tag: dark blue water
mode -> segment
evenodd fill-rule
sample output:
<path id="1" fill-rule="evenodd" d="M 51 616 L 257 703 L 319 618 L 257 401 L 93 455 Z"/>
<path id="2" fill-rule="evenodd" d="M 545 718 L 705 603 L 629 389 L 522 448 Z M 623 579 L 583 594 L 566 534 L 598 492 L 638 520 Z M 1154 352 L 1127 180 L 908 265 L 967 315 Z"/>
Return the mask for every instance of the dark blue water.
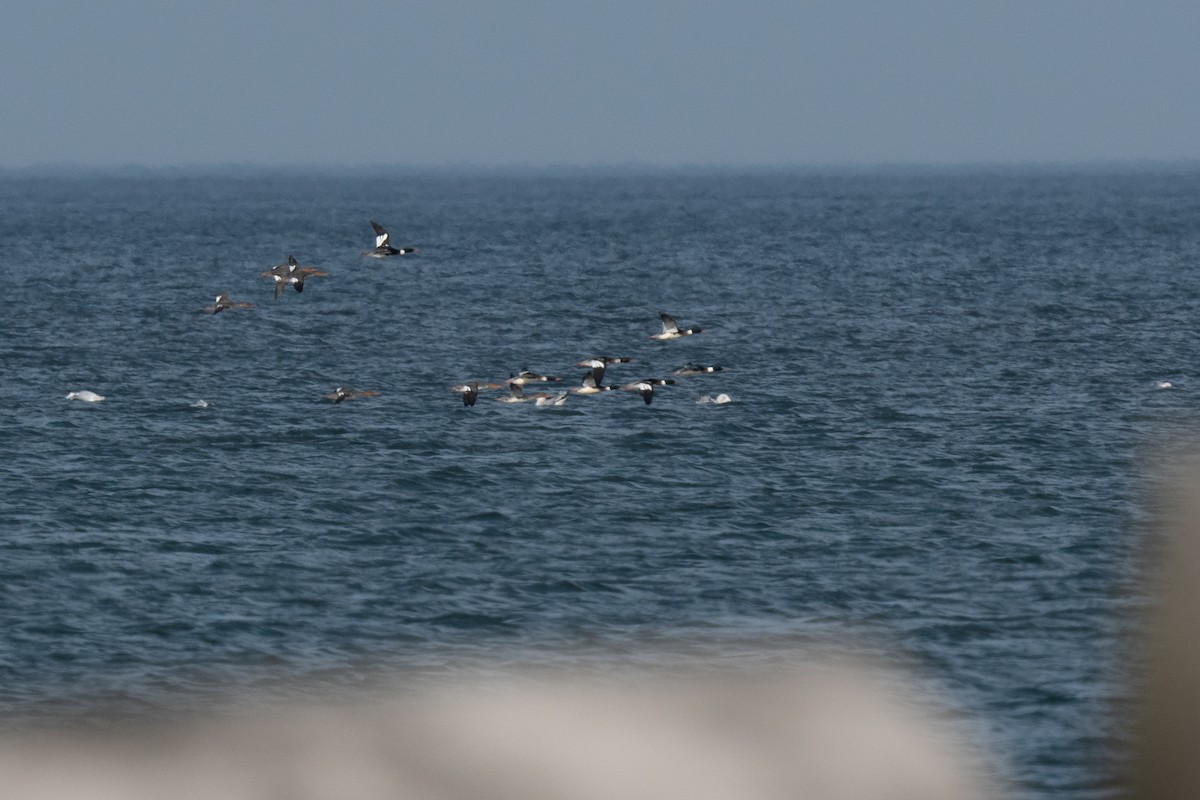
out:
<path id="1" fill-rule="evenodd" d="M 182 707 L 214 687 L 351 686 L 379 670 L 571 657 L 572 652 L 689 649 L 745 656 L 774 643 L 854 634 L 910 657 L 965 713 L 981 720 L 1027 797 L 1105 797 L 1109 698 L 1117 692 L 1125 611 L 1139 602 L 1136 580 L 1146 448 L 1187 421 L 1198 403 L 1200 172 L 1160 173 L 550 175 L 7 177 L 0 180 L 0 576 L 0 713 L 16 721 L 104 707 Z M 526 365 L 579 381 L 578 359 L 602 353 L 639 359 L 609 371 L 616 383 L 701 361 L 730 368 L 661 389 L 649 407 L 631 392 L 572 398 L 562 409 L 500 404 L 487 397 L 467 409 L 447 387 L 466 379 L 497 380 Z M 260 272 L 291 255 L 331 273 L 275 300 Z M 364 259 L 374 217 L 420 254 L 386 261 Z M 707 332 L 676 341 L 651 341 L 662 309 Z M 258 307 L 212 315 L 198 312 L 223 290 Z M 341 384 L 383 393 L 335 405 L 320 398 Z M 96 405 L 63 399 L 84 388 L 108 397 Z M 721 391 L 735 400 L 724 407 L 695 401 Z"/>

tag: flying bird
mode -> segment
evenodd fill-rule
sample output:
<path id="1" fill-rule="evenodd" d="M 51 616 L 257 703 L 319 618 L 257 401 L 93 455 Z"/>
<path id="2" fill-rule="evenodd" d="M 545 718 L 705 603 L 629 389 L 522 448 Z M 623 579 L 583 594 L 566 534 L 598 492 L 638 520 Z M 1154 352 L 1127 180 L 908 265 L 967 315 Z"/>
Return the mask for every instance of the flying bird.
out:
<path id="1" fill-rule="evenodd" d="M 334 392 L 322 395 L 323 399 L 330 400 L 335 403 L 339 403 L 345 400 L 354 398 L 379 396 L 381 392 L 368 390 L 358 390 L 348 387 L 338 387 Z"/>
<path id="2" fill-rule="evenodd" d="M 592 368 L 582 377 L 581 386 L 572 388 L 567 391 L 576 394 L 589 395 L 612 390 L 617 387 L 602 385 L 604 374 L 604 368 Z"/>
<path id="3" fill-rule="evenodd" d="M 212 306 L 205 307 L 203 311 L 207 313 L 214 314 L 230 309 L 245 308 L 255 307 L 253 303 L 245 302 L 236 302 L 231 300 L 229 293 L 222 293 L 217 295 Z"/>
<path id="4" fill-rule="evenodd" d="M 691 328 L 681 329 L 678 325 L 674 317 L 664 312 L 660 312 L 659 316 L 662 323 L 662 333 L 652 335 L 648 338 L 663 340 L 675 339 L 690 335 L 697 334 L 702 332 L 702 328 Z"/>
<path id="5" fill-rule="evenodd" d="M 636 381 L 619 387 L 623 390 L 639 392 L 646 405 L 648 405 L 652 403 L 654 392 L 653 385 L 647 381 Z"/>
<path id="6" fill-rule="evenodd" d="M 576 366 L 580 367 L 597 368 L 606 368 L 608 365 L 618 363 L 630 363 L 636 359 L 625 357 L 618 357 L 600 356 L 590 358 L 577 362 Z"/>
<path id="7" fill-rule="evenodd" d="M 371 223 L 376 235 L 374 249 L 363 251 L 362 255 L 377 258 L 381 258 L 399 255 L 405 255 L 418 252 L 418 248 L 411 247 L 397 248 L 391 246 L 389 232 L 373 219 Z"/>
<path id="8" fill-rule="evenodd" d="M 727 369 L 718 365 L 701 365 L 690 362 L 686 365 L 673 371 L 672 374 L 678 376 L 690 376 L 703 374 L 707 374 L 725 371 Z"/>
<path id="9" fill-rule="evenodd" d="M 515 375 L 510 375 L 505 383 L 523 386 L 533 383 L 539 383 L 556 382 L 561 381 L 560 377 L 545 375 L 534 372 L 527 367 L 523 367 L 519 373 Z"/>
<path id="10" fill-rule="evenodd" d="M 461 393 L 464 406 L 474 406 L 478 397 L 479 385 L 478 381 L 471 381 L 466 383 L 457 385 L 451 387 L 451 391 Z"/>
<path id="11" fill-rule="evenodd" d="M 299 265 L 294 256 L 289 255 L 288 263 L 274 266 L 270 270 L 259 273 L 260 277 L 273 278 L 275 285 L 275 296 L 277 300 L 287 285 L 292 285 L 296 292 L 302 292 L 304 288 L 304 282 L 307 277 L 314 276 L 326 276 L 330 273 L 319 270 L 314 267 Z"/>

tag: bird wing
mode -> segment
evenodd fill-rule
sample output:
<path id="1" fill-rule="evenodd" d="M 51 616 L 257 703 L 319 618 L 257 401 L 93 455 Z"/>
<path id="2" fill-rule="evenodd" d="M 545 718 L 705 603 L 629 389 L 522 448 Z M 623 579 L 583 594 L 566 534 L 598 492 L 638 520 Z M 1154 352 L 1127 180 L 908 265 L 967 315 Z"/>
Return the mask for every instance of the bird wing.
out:
<path id="1" fill-rule="evenodd" d="M 376 248 L 387 246 L 389 241 L 389 232 L 378 223 L 372 219 L 371 224 L 376 234 L 375 244 Z"/>

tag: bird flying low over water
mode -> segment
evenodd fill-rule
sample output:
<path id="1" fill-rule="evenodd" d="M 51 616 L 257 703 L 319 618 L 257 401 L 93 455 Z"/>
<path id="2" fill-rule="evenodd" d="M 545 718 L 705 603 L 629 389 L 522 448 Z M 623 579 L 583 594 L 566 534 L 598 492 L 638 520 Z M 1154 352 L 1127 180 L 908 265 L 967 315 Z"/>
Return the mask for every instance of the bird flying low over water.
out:
<path id="1" fill-rule="evenodd" d="M 471 381 L 466 383 L 457 385 L 451 387 L 451 391 L 461 393 L 464 406 L 474 406 L 478 397 L 479 385 L 478 381 Z"/>
<path id="2" fill-rule="evenodd" d="M 303 292 L 304 282 L 307 277 L 314 276 L 328 276 L 329 273 L 319 270 L 314 267 L 299 265 L 294 256 L 289 255 L 288 263 L 274 266 L 270 270 L 259 273 L 260 277 L 272 278 L 275 283 L 275 296 L 276 300 L 287 285 L 292 285 L 296 292 Z"/>
<path id="3" fill-rule="evenodd" d="M 654 392 L 653 385 L 645 381 L 636 381 L 619 387 L 623 390 L 639 392 L 646 405 L 651 404 Z"/>
<path id="4" fill-rule="evenodd" d="M 511 385 L 513 384 L 523 386 L 533 383 L 544 383 L 561 381 L 560 377 L 545 375 L 533 372 L 527 367 L 523 367 L 520 372 L 515 375 L 511 375 L 505 382 Z"/>
<path id="5" fill-rule="evenodd" d="M 526 395 L 521 385 L 514 383 L 508 383 L 509 394 L 495 398 L 496 401 L 507 403 L 522 403 L 531 401 L 536 398 Z"/>
<path id="6" fill-rule="evenodd" d="M 335 403 L 339 403 L 345 400 L 354 398 L 379 396 L 381 392 L 368 390 L 358 390 L 348 387 L 338 387 L 334 392 L 322 395 L 323 399 L 330 400 Z"/>
<path id="7" fill-rule="evenodd" d="M 105 400 L 105 397 L 89 390 L 81 390 L 83 391 L 69 392 L 64 399 L 75 400 L 86 402 L 100 402 Z"/>
<path id="8" fill-rule="evenodd" d="M 705 366 L 689 362 L 687 365 L 673 371 L 672 374 L 678 376 L 688 376 L 713 373 L 725 371 L 727 369 L 718 365 Z"/>
<path id="9" fill-rule="evenodd" d="M 576 366 L 581 367 L 605 369 L 608 365 L 616 363 L 631 363 L 636 359 L 625 357 L 618 357 L 600 356 L 590 358 L 577 362 Z"/>
<path id="10" fill-rule="evenodd" d="M 526 394 L 520 384 L 514 383 L 508 383 L 509 394 L 495 398 L 498 402 L 511 403 L 522 403 L 534 401 L 536 405 L 545 405 L 549 401 L 555 400 L 555 396 L 545 393 Z M 561 403 L 550 403 L 552 404 L 562 404 Z"/>
<path id="11" fill-rule="evenodd" d="M 648 338 L 664 340 L 674 339 L 703 332 L 701 328 L 691 328 L 681 329 L 678 325 L 676 320 L 670 315 L 664 312 L 659 314 L 663 329 L 661 333 L 652 335 Z"/>
<path id="12" fill-rule="evenodd" d="M 564 391 L 553 395 L 547 394 L 542 394 L 535 398 L 535 406 L 561 406 L 566 403 L 568 396 L 568 392 Z"/>
<path id="13" fill-rule="evenodd" d="M 622 390 L 639 392 L 646 405 L 651 404 L 654 394 L 654 386 L 674 385 L 675 381 L 671 379 L 653 378 L 645 378 L 626 384 L 620 387 Z"/>
<path id="14" fill-rule="evenodd" d="M 363 251 L 362 255 L 377 258 L 399 255 L 405 255 L 418 252 L 418 248 L 411 247 L 401 248 L 396 248 L 390 245 L 390 234 L 377 222 L 372 219 L 371 224 L 376 234 L 374 250 Z"/>
<path id="15" fill-rule="evenodd" d="M 602 385 L 604 374 L 604 368 L 592 368 L 582 378 L 581 386 L 568 389 L 569 393 L 587 395 L 596 394 L 601 392 L 614 390 L 617 387 Z"/>
<path id="16" fill-rule="evenodd" d="M 255 307 L 253 303 L 245 302 L 236 302 L 231 300 L 229 293 L 221 293 L 215 297 L 214 305 L 206 307 L 202 310 L 207 313 L 215 314 L 228 309 L 247 308 Z"/>

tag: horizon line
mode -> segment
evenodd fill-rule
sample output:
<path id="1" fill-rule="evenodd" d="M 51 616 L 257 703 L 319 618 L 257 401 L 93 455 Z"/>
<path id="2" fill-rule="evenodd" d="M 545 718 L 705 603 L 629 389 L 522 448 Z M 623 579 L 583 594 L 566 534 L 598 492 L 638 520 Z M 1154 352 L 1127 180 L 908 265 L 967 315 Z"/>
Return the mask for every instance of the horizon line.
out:
<path id="1" fill-rule="evenodd" d="M 823 174 L 917 173 L 1014 172 L 1194 171 L 1200 169 L 1200 158 L 1159 159 L 1155 158 L 1114 158 L 1109 159 L 1051 160 L 989 160 L 940 162 L 891 160 L 852 162 L 780 162 L 776 163 L 696 162 L 665 163 L 643 162 L 567 162 L 549 163 L 515 162 L 446 162 L 433 164 L 379 163 L 347 163 L 249 162 L 221 161 L 155 165 L 136 163 L 95 164 L 67 162 L 46 162 L 21 166 L 0 164 L 0 177 L 33 177 L 71 174 L 123 176 L 265 174 L 329 173 L 436 174 L 635 174 L 785 174 L 792 173 Z"/>

